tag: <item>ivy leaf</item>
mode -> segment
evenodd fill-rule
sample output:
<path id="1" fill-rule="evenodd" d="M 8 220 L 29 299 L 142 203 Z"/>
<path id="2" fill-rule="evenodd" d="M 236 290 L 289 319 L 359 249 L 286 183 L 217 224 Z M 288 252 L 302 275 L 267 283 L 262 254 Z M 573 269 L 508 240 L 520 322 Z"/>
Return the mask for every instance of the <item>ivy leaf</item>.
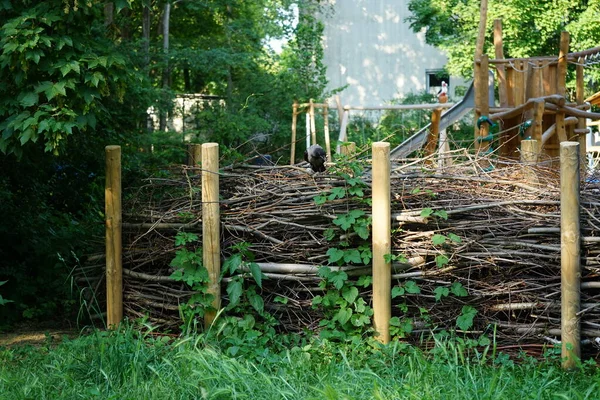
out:
<path id="1" fill-rule="evenodd" d="M 461 314 L 456 320 L 456 324 L 461 330 L 465 331 L 469 329 L 473 326 L 473 320 L 477 313 L 477 311 L 474 307 L 466 305 L 468 306 L 463 306 Z"/>
<path id="2" fill-rule="evenodd" d="M 198 235 L 197 235 L 193 233 L 184 232 L 180 232 L 176 235 L 175 240 L 175 245 L 178 246 L 184 245 L 198 240 Z"/>
<path id="3" fill-rule="evenodd" d="M 226 289 L 229 296 L 229 303 L 228 308 L 232 308 L 239 304 L 240 299 L 242 294 L 242 283 L 239 279 L 235 279 L 230 281 Z"/>
<path id="4" fill-rule="evenodd" d="M 362 188 L 354 186 L 355 187 L 351 187 L 348 189 L 348 193 L 353 196 L 362 197 L 364 197 L 364 192 Z"/>
<path id="5" fill-rule="evenodd" d="M 330 248 L 325 254 L 329 256 L 328 263 L 331 264 L 336 263 L 344 257 L 344 251 L 340 249 L 334 248 Z"/>
<path id="6" fill-rule="evenodd" d="M 249 264 L 249 268 L 252 275 L 257 285 L 261 288 L 262 288 L 262 279 L 263 275 L 259 265 L 256 263 L 252 262 L 250 263 Z"/>
<path id="7" fill-rule="evenodd" d="M 392 288 L 391 295 L 392 299 L 393 299 L 397 297 L 402 296 L 405 294 L 405 290 L 403 287 L 399 286 L 395 286 Z"/>
<path id="8" fill-rule="evenodd" d="M 334 239 L 335 237 L 335 233 L 334 229 L 330 228 L 329 228 L 324 231 L 324 236 L 327 241 L 330 241 Z"/>
<path id="9" fill-rule="evenodd" d="M 365 240 L 367 240 L 368 239 L 370 234 L 369 227 L 366 223 L 362 223 L 358 224 L 354 224 L 354 230 L 358 235 L 360 237 Z"/>
<path id="10" fill-rule="evenodd" d="M 358 327 L 367 326 L 371 324 L 371 320 L 370 319 L 367 315 L 361 314 L 353 314 L 351 318 L 351 322 L 353 326 Z"/>
<path id="11" fill-rule="evenodd" d="M 442 297 L 446 297 L 448 296 L 450 292 L 448 288 L 444 287 L 438 287 L 434 290 L 435 298 L 436 302 L 441 300 Z"/>
<path id="12" fill-rule="evenodd" d="M 421 291 L 418 285 L 415 281 L 407 281 L 404 286 L 407 293 L 413 294 L 417 294 L 421 293 Z"/>
<path id="13" fill-rule="evenodd" d="M 353 304 L 356 299 L 357 298 L 359 293 L 357 288 L 354 286 L 349 286 L 351 287 L 346 287 L 342 292 L 342 297 L 345 299 L 348 304 Z"/>
<path id="14" fill-rule="evenodd" d="M 434 234 L 432 238 L 432 243 L 435 245 L 441 245 L 445 243 L 447 238 L 446 236 L 439 234 Z"/>
<path id="15" fill-rule="evenodd" d="M 464 297 L 468 296 L 468 292 L 467 291 L 460 282 L 453 282 L 451 286 L 450 291 L 455 295 L 459 297 Z"/>

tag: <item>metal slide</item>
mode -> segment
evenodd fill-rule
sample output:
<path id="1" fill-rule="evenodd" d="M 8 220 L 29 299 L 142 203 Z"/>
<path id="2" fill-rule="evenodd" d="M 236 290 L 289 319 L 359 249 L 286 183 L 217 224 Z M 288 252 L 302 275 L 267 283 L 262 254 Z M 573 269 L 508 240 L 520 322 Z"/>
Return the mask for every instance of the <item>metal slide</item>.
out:
<path id="1" fill-rule="evenodd" d="M 473 109 L 475 101 L 474 83 L 472 82 L 462 100 L 442 114 L 439 124 L 439 130 L 441 131 L 448 128 L 450 125 L 464 117 L 467 113 Z M 427 125 L 400 144 L 390 152 L 390 158 L 407 158 L 410 154 L 424 146 L 427 141 L 431 123 Z M 494 76 L 491 70 L 488 77 L 489 99 L 490 106 L 494 106 Z"/>

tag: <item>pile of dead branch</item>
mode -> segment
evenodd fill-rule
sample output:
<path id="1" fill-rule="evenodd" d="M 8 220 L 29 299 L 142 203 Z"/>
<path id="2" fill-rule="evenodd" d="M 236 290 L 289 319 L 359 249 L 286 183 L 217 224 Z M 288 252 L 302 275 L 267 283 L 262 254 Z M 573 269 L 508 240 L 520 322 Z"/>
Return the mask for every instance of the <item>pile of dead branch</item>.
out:
<path id="1" fill-rule="evenodd" d="M 407 258 L 393 264 L 393 285 L 404 285 L 409 279 L 420 285 L 420 294 L 410 294 L 394 299 L 394 304 L 407 307 L 407 312 L 395 307 L 394 315 L 415 318 L 414 334 L 457 329 L 456 320 L 465 305 L 475 307 L 477 312 L 471 332 L 495 335 L 504 345 L 521 344 L 540 345 L 560 338 L 560 207 L 559 178 L 556 169 L 537 168 L 538 184 L 525 183 L 522 165 L 510 164 L 487 171 L 474 161 L 441 170 L 421 159 L 392 167 L 393 253 Z M 266 278 L 262 294 L 269 311 L 277 317 L 286 331 L 317 330 L 320 314 L 311 307 L 312 297 L 323 292 L 319 288 L 318 266 L 328 265 L 327 251 L 346 242 L 350 247 L 369 242 L 353 234 L 345 234 L 332 222 L 336 217 L 357 208 L 371 214 L 369 203 L 371 178 L 366 164 L 361 178 L 364 197 L 336 198 L 318 206 L 313 198 L 351 185 L 348 178 L 355 177 L 349 168 L 331 168 L 325 173 L 313 175 L 299 167 L 240 167 L 224 169 L 220 177 L 222 258 L 228 257 L 234 244 L 247 241 Z M 201 169 L 182 166 L 165 177 L 149 178 L 138 187 L 125 189 L 123 236 L 124 290 L 125 313 L 131 317 L 149 316 L 150 321 L 173 330 L 181 324 L 178 310 L 191 294 L 187 286 L 170 278 L 173 268 L 169 265 L 176 251 L 174 239 L 178 230 L 202 234 Z M 600 187 L 594 177 L 588 177 L 582 185 L 581 212 L 583 276 L 581 306 L 582 336 L 589 339 L 600 336 Z M 466 296 L 449 295 L 436 299 L 436 287 L 453 288 L 459 283 L 468 292 Z M 370 273 L 370 265 L 341 265 L 350 277 Z M 441 244 L 431 238 L 440 235 L 459 237 Z M 275 295 L 289 298 L 286 306 L 273 302 Z M 327 240 L 323 232 L 333 228 L 336 233 L 334 240 Z M 440 254 L 449 260 L 440 264 Z M 370 300 L 370 292 L 361 293 Z M 223 303 L 228 303 L 224 289 Z"/>

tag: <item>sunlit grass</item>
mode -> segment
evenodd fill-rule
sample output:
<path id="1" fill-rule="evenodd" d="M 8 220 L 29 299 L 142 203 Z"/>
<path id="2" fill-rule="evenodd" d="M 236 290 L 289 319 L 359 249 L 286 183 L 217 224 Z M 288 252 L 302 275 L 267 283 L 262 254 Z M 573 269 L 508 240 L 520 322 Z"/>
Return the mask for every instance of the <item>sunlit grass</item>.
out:
<path id="1" fill-rule="evenodd" d="M 490 354 L 469 352 L 452 342 L 438 342 L 434 352 L 428 354 L 398 341 L 380 350 L 370 343 L 342 345 L 325 342 L 291 348 L 265 358 L 249 360 L 225 356 L 215 344 L 200 336 L 172 340 L 140 334 L 130 326 L 117 332 L 98 332 L 73 340 L 66 340 L 57 346 L 0 348 L 0 399 L 61 399 L 90 398 L 115 399 L 462 399 L 600 399 L 600 374 L 594 366 L 584 366 L 574 372 L 563 372 L 555 359 L 541 363 L 525 356 L 514 361 L 504 357 L 491 358 Z"/>

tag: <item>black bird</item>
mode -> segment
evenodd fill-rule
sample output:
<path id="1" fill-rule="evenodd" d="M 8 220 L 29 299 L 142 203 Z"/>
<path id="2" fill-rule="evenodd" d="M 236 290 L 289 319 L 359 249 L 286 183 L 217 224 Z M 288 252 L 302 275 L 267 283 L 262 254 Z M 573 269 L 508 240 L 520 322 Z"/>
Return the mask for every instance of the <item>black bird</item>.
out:
<path id="1" fill-rule="evenodd" d="M 307 149 L 304 153 L 304 160 L 310 164 L 311 168 L 314 172 L 322 172 L 326 171 L 324 163 L 326 162 L 326 154 L 323 148 L 319 144 L 314 144 Z"/>

